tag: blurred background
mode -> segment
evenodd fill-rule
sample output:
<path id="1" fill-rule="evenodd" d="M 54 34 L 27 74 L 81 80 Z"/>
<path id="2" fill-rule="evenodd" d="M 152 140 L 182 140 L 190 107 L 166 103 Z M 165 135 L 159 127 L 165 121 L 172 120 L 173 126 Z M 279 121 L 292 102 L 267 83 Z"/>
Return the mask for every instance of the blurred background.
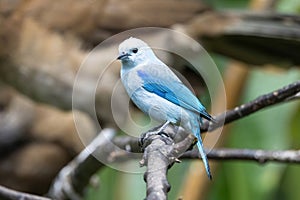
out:
<path id="1" fill-rule="evenodd" d="M 117 57 L 116 46 L 123 38 L 118 38 L 105 48 L 90 52 L 98 44 L 111 36 L 128 29 L 149 26 L 170 28 L 182 32 L 199 41 L 212 57 L 222 75 L 226 93 L 226 99 L 222 96 L 212 103 L 208 96 L 208 91 L 202 78 L 192 70 L 187 63 L 179 61 L 173 56 L 167 56 L 164 61 L 173 66 L 188 79 L 196 93 L 207 108 L 220 105 L 226 100 L 229 109 L 300 79 L 300 2 L 296 0 L 201 0 L 127 0 L 59 0 L 0 0 L 0 184 L 17 190 L 38 194 L 46 194 L 51 183 L 59 171 L 85 147 L 78 137 L 76 128 L 85 131 L 83 140 L 88 143 L 98 134 L 97 123 L 104 127 L 118 128 L 113 118 L 111 108 L 111 95 L 115 85 L 119 78 L 120 63 L 114 61 L 101 81 L 101 87 L 96 87 L 95 102 L 98 122 L 94 121 L 89 106 L 91 102 L 85 98 L 99 77 L 98 73 L 112 57 Z M 200 161 L 190 161 L 184 160 L 181 164 L 177 164 L 170 169 L 168 176 L 171 187 L 169 199 L 237 199 L 300 199 L 298 184 L 300 177 L 300 165 L 271 163 L 261 164 L 250 161 L 210 161 L 213 168 L 213 181 L 208 181 Z M 300 102 L 294 101 L 289 103 L 277 105 L 235 122 L 225 127 L 215 148 L 222 147 L 275 150 L 298 149 L 300 145 Z M 99 199 L 144 199 L 146 192 L 146 185 L 141 174 L 124 173 L 107 167 L 99 171 L 97 183 L 89 184 L 84 198 L 88 200 Z M 76 75 L 87 54 L 91 59 L 85 65 L 89 66 L 80 83 L 78 100 L 79 104 L 72 110 L 72 91 Z M 120 119 L 124 116 L 126 104 L 124 92 L 120 92 L 118 100 Z M 142 124 L 147 124 L 149 119 L 133 108 L 132 115 Z M 161 40 L 160 34 L 147 32 L 146 37 L 152 40 Z M 171 39 L 162 41 L 167 45 L 185 45 Z M 73 113 L 76 113 L 77 121 L 75 128 Z M 218 84 L 215 89 L 218 96 Z"/>

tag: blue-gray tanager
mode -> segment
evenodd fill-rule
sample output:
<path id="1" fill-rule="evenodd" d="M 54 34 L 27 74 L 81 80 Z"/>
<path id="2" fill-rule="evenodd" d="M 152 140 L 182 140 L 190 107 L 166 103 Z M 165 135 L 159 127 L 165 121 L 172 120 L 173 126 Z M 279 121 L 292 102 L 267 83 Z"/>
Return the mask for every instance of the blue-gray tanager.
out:
<path id="1" fill-rule="evenodd" d="M 162 127 L 166 127 L 170 123 L 182 126 L 187 132 L 192 133 L 198 138 L 197 145 L 205 167 L 207 174 L 210 179 L 212 178 L 208 161 L 204 151 L 200 133 L 200 125 L 202 122 L 201 117 L 202 117 L 208 120 L 214 120 L 207 112 L 205 108 L 196 97 L 166 65 L 160 60 L 156 56 L 150 47 L 144 42 L 141 40 L 132 37 L 122 42 L 119 46 L 119 55 L 117 59 L 121 60 L 122 64 L 121 71 L 121 80 L 129 96 L 139 109 L 156 120 L 165 123 Z"/>

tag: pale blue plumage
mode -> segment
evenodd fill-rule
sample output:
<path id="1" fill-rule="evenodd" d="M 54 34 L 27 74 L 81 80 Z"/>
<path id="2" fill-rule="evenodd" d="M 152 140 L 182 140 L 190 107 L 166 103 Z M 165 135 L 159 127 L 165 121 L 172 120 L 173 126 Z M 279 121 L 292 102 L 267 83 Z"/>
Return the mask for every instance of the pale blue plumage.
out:
<path id="1" fill-rule="evenodd" d="M 181 82 L 177 81 L 169 82 L 171 81 L 166 81 L 162 79 L 159 79 L 156 77 L 151 76 L 151 74 L 147 74 L 140 70 L 141 71 L 137 71 L 138 75 L 140 76 L 143 81 L 143 85 L 142 87 L 149 92 L 155 93 L 156 94 L 161 97 L 166 99 L 171 102 L 177 105 L 194 112 L 197 113 L 206 118 L 210 118 L 209 114 L 206 111 L 204 107 L 191 91 Z M 176 93 L 178 94 L 180 95 L 176 95 Z"/>
<path id="2" fill-rule="evenodd" d="M 175 124 L 179 124 L 187 131 L 194 134 L 198 140 L 197 145 L 205 167 L 208 177 L 211 178 L 210 168 L 203 147 L 200 132 L 201 116 L 212 121 L 212 117 L 207 113 L 205 108 L 196 97 L 180 80 L 164 63 L 157 58 L 149 46 L 141 40 L 134 38 L 129 38 L 120 44 L 119 49 L 119 55 L 118 59 L 122 60 L 121 77 L 122 83 L 133 102 L 144 112 L 158 121 L 165 122 L 170 122 Z"/>

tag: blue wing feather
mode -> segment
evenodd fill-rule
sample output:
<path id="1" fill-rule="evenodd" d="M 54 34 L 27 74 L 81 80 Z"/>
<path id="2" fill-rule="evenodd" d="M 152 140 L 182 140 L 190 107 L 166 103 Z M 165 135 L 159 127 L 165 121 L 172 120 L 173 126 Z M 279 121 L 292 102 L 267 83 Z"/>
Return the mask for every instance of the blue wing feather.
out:
<path id="1" fill-rule="evenodd" d="M 192 111 L 198 113 L 207 119 L 211 119 L 211 116 L 207 113 L 205 108 L 204 107 L 196 97 L 183 83 L 176 80 L 172 80 L 168 81 L 160 79 L 156 77 L 154 77 L 142 71 L 138 71 L 138 75 L 142 78 L 143 82 L 143 88 L 149 92 L 154 93 L 159 96 L 175 104 L 184 108 Z"/>
<path id="2" fill-rule="evenodd" d="M 165 86 L 158 83 L 144 83 L 143 86 L 143 88 L 149 92 L 154 93 L 159 96 L 177 105 L 180 105 L 180 102 L 173 92 L 168 88 Z"/>

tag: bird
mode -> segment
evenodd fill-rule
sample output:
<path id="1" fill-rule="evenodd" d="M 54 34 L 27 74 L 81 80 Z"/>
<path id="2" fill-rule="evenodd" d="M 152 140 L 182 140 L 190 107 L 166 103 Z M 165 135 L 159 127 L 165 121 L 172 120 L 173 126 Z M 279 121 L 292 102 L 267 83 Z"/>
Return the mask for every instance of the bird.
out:
<path id="1" fill-rule="evenodd" d="M 205 108 L 191 90 L 186 87 L 170 68 L 157 57 L 149 45 L 140 39 L 134 37 L 130 37 L 119 44 L 119 54 L 117 59 L 121 61 L 121 68 L 120 73 L 121 81 L 126 91 L 133 102 L 139 109 L 156 121 L 164 123 L 160 130 L 170 124 L 180 125 L 186 131 L 193 134 L 197 139 L 197 144 L 207 175 L 210 180 L 212 179 L 209 163 L 203 147 L 203 143 L 200 134 L 200 126 L 202 122 L 202 117 L 210 121 L 214 121 L 214 118 L 207 112 Z"/>

